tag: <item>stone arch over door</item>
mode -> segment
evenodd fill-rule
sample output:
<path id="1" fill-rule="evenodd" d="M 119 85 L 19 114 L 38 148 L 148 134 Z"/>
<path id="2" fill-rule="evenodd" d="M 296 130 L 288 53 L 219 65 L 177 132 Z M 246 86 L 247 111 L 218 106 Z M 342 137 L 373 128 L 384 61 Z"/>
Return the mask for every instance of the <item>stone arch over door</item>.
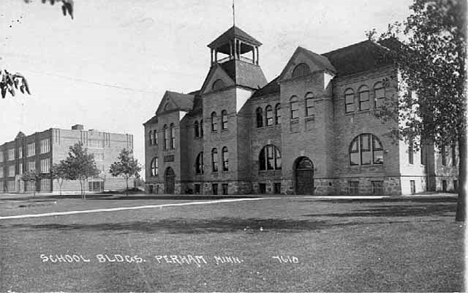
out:
<path id="1" fill-rule="evenodd" d="M 297 158 L 294 164 L 294 171 L 295 193 L 298 195 L 313 195 L 315 187 L 314 186 L 314 166 L 312 161 L 307 157 L 304 156 Z"/>
<path id="2" fill-rule="evenodd" d="M 170 167 L 167 167 L 165 171 L 164 179 L 165 181 L 165 193 L 168 194 L 174 194 L 175 186 L 175 174 L 174 170 Z"/>

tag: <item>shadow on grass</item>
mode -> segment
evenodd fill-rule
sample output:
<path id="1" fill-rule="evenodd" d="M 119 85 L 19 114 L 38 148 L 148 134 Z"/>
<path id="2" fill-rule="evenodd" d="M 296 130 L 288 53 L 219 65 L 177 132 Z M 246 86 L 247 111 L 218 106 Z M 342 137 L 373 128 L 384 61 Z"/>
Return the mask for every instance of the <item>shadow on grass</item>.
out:
<path id="1" fill-rule="evenodd" d="M 458 199 L 455 197 L 423 197 L 419 198 L 415 197 L 387 197 L 383 198 L 374 199 L 370 198 L 368 199 L 364 198 L 360 198 L 352 199 L 354 198 L 340 199 L 323 199 L 301 200 L 305 202 L 315 201 L 333 203 L 379 203 L 377 202 L 385 203 L 404 202 L 427 203 L 436 203 L 453 202 L 457 202 Z"/>

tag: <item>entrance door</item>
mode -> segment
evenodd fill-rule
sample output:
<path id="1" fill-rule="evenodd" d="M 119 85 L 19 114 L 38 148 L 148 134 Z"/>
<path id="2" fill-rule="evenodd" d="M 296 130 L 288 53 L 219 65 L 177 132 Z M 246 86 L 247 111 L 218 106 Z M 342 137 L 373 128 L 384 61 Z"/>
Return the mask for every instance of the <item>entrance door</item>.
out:
<path id="1" fill-rule="evenodd" d="M 175 174 L 172 168 L 170 167 L 169 166 L 166 170 L 165 175 L 165 193 L 168 194 L 174 194 L 175 184 Z"/>
<path id="2" fill-rule="evenodd" d="M 306 157 L 300 157 L 297 161 L 295 168 L 295 181 L 296 183 L 295 188 L 296 194 L 301 195 L 312 195 L 314 192 L 314 169 L 312 161 Z"/>

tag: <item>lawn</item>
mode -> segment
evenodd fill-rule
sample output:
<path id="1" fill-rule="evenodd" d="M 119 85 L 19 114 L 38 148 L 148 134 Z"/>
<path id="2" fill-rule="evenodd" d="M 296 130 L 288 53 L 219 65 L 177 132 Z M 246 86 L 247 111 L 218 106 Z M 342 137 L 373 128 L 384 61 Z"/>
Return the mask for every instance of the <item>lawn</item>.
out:
<path id="1" fill-rule="evenodd" d="M 411 291 L 430 292 L 463 291 L 464 262 L 463 245 L 464 226 L 454 222 L 455 198 L 441 198 L 358 200 L 339 199 L 325 200 L 310 198 L 282 198 L 281 197 L 200 205 L 170 206 L 112 212 L 20 219 L 0 220 L 0 292 L 48 291 L 84 292 L 187 291 L 354 291 Z M 0 202 L 1 209 L 0 216 L 95 208 L 182 203 L 193 202 L 189 197 L 181 199 L 133 197 L 127 198 L 94 198 L 84 201 L 73 198 L 47 198 Z M 212 201 L 208 198 L 197 198 L 197 202 Z"/>

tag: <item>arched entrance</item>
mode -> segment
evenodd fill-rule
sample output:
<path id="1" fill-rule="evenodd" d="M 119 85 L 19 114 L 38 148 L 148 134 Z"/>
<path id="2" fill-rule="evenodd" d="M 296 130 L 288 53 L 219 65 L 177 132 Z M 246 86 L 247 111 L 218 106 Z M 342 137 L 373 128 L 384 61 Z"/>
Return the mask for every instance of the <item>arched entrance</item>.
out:
<path id="1" fill-rule="evenodd" d="M 314 194 L 314 167 L 312 161 L 307 157 L 301 157 L 296 160 L 294 171 L 295 169 L 295 191 L 297 195 L 310 195 Z"/>
<path id="2" fill-rule="evenodd" d="M 174 194 L 175 184 L 175 175 L 174 170 L 170 167 L 168 167 L 165 172 L 165 193 L 168 194 Z"/>

